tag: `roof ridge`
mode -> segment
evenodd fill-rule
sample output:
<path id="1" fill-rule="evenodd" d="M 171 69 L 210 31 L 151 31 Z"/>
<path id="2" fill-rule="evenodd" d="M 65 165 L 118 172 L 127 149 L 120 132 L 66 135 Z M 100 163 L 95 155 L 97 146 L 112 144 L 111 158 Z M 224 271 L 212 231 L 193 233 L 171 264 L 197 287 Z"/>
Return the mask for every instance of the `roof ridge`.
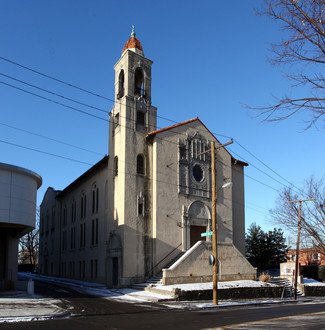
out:
<path id="1" fill-rule="evenodd" d="M 198 120 L 200 121 L 198 117 L 194 118 L 193 118 L 183 122 L 179 123 L 163 128 L 148 133 L 148 136 L 153 136 L 157 134 L 168 130 L 173 128 L 181 126 L 185 124 L 187 124 L 196 120 Z"/>

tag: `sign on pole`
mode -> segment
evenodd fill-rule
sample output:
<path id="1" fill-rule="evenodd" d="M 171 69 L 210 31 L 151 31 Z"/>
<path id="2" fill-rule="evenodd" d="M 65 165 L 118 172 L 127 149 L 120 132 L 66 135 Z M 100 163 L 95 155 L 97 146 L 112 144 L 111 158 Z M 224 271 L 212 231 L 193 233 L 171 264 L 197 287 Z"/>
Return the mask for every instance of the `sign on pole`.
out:
<path id="1" fill-rule="evenodd" d="M 201 237 L 212 236 L 212 231 L 207 232 L 201 233 Z"/>

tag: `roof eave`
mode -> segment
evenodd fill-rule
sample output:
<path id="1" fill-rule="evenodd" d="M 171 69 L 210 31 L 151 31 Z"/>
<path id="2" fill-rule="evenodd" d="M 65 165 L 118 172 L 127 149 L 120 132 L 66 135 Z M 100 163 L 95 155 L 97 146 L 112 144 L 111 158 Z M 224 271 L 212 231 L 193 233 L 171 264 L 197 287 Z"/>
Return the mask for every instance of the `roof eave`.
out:
<path id="1" fill-rule="evenodd" d="M 109 157 L 110 156 L 106 155 L 98 162 L 80 176 L 70 184 L 64 189 L 60 192 L 58 194 L 55 198 L 59 199 L 61 198 L 73 188 L 77 186 L 79 184 L 86 178 L 88 177 L 99 169 L 107 165 Z"/>

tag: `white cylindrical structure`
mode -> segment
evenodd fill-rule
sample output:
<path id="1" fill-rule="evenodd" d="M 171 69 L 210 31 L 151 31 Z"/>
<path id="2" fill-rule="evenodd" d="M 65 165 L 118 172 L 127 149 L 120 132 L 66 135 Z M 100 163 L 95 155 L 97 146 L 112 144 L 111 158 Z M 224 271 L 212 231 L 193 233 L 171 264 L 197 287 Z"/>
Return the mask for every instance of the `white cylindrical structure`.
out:
<path id="1" fill-rule="evenodd" d="M 42 183 L 42 178 L 37 174 L 27 169 L 8 164 L 0 163 L 0 254 L 0 288 L 12 288 L 17 279 L 18 257 L 18 239 L 35 228 L 37 191 Z"/>

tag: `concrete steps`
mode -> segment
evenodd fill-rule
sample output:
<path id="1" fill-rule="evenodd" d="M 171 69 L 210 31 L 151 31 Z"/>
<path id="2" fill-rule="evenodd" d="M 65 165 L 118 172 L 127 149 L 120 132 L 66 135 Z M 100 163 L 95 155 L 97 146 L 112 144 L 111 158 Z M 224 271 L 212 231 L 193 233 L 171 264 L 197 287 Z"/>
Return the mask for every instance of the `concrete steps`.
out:
<path id="1" fill-rule="evenodd" d="M 162 284 L 163 280 L 163 272 L 161 271 L 154 276 L 150 278 L 144 283 L 136 283 L 131 285 L 130 287 L 134 289 L 143 290 L 144 290 L 149 286 L 154 286 L 158 284 Z M 164 269 L 168 269 L 170 267 L 176 262 L 183 256 L 185 252 L 181 252 L 179 255 L 170 262 L 163 267 Z"/>
<path id="2" fill-rule="evenodd" d="M 293 283 L 289 280 L 285 278 L 277 277 L 272 277 L 272 280 L 271 278 L 270 283 L 277 284 L 275 285 L 283 286 L 282 298 L 289 298 L 293 297 L 294 293 L 294 288 Z M 298 288 L 297 290 L 297 297 L 299 297 L 303 296 L 303 294 Z"/>

